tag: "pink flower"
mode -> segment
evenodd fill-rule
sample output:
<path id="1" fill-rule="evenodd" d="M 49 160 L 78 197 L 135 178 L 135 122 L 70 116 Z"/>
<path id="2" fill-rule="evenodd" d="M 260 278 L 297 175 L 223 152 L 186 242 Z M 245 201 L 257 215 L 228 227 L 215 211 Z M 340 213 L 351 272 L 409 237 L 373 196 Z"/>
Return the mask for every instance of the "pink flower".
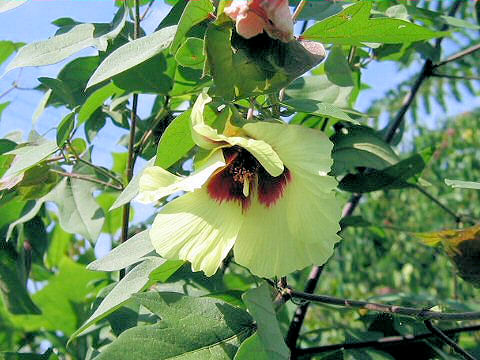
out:
<path id="1" fill-rule="evenodd" d="M 236 21 L 236 31 L 243 37 L 248 39 L 266 31 L 270 37 L 286 42 L 293 40 L 293 21 L 288 4 L 288 0 L 233 0 L 232 4 L 223 10 L 231 19 Z"/>

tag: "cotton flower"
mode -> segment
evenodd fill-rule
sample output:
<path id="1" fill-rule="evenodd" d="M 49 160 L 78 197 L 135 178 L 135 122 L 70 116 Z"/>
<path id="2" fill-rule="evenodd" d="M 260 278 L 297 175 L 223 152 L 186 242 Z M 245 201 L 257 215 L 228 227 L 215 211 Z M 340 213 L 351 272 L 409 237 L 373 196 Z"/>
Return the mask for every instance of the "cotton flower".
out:
<path id="1" fill-rule="evenodd" d="M 225 8 L 224 11 L 231 19 L 236 21 L 236 31 L 243 37 L 248 39 L 261 33 L 265 30 L 270 37 L 286 42 L 293 40 L 293 21 L 288 4 L 288 0 L 234 0 L 231 5 Z"/>
<path id="2" fill-rule="evenodd" d="M 192 110 L 192 136 L 197 145 L 209 151 L 209 155 L 198 170 L 188 177 L 180 177 L 172 174 L 159 167 L 151 167 L 146 169 L 140 179 L 140 193 L 136 200 L 143 202 L 153 202 L 179 191 L 187 193 L 166 204 L 155 218 L 150 233 L 152 243 L 157 252 L 165 258 L 189 260 L 194 271 L 202 270 L 209 276 L 215 273 L 229 252 L 233 247 L 235 261 L 257 275 L 264 277 L 282 276 L 312 264 L 324 264 L 333 252 L 334 244 L 340 240 L 338 235 L 341 212 L 339 201 L 335 197 L 334 190 L 337 184 L 335 179 L 327 175 L 332 164 L 331 154 L 332 144 L 322 132 L 297 125 L 263 122 L 249 123 L 240 128 L 230 126 L 222 135 L 203 122 L 203 111 L 205 104 L 212 100 L 205 94 L 200 94 Z"/>

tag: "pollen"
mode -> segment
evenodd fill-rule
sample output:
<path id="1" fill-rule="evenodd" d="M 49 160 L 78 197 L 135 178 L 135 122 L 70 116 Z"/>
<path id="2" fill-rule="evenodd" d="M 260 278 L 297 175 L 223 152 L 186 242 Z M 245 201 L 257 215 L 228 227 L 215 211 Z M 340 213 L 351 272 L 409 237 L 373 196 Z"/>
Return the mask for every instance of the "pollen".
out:
<path id="1" fill-rule="evenodd" d="M 255 195 L 259 202 L 267 207 L 273 205 L 283 195 L 285 187 L 291 178 L 288 169 L 285 169 L 284 173 L 276 177 L 272 177 L 260 164 L 251 153 L 241 147 L 236 146 L 223 149 L 223 154 L 226 161 L 226 166 L 212 175 L 208 182 L 207 190 L 211 198 L 221 203 L 225 201 L 235 201 L 241 204 L 243 211 L 246 211 L 250 205 L 252 199 Z"/>

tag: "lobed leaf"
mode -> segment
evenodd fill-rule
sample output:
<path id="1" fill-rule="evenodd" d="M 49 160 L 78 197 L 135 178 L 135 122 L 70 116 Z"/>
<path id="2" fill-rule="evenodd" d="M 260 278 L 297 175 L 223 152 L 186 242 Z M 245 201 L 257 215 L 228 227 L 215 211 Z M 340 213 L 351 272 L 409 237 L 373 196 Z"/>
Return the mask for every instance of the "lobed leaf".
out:
<path id="1" fill-rule="evenodd" d="M 387 44 L 404 43 L 408 43 L 426 40 L 447 35 L 447 32 L 434 31 L 424 27 L 402 20 L 390 18 L 369 18 L 372 5 L 372 1 L 360 1 L 348 7 L 341 12 L 322 21 L 318 22 L 303 33 L 301 38 L 316 41 L 323 43 L 330 43 L 340 45 L 350 45 L 361 46 L 365 43 L 383 43 Z"/>
<path id="2" fill-rule="evenodd" d="M 125 360 L 129 359 L 148 360 L 155 354 L 155 359 L 210 359 L 214 360 L 233 359 L 240 343 L 251 334 L 253 327 L 252 319 L 245 311 L 218 300 L 209 298 L 198 298 L 186 296 L 176 293 L 162 293 L 151 292 L 135 295 L 134 299 L 162 320 L 152 325 L 141 325 L 127 330 L 101 352 L 95 360 L 112 359 Z"/>

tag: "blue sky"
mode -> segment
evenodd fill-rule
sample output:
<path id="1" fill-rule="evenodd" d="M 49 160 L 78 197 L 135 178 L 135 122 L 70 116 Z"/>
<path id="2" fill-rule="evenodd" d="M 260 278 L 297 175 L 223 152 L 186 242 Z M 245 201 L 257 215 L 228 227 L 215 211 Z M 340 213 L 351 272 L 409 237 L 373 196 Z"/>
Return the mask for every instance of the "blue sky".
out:
<path id="1" fill-rule="evenodd" d="M 30 0 L 25 4 L 12 10 L 0 14 L 0 40 L 9 40 L 26 43 L 45 39 L 53 35 L 57 28 L 50 22 L 61 17 L 71 17 L 80 22 L 110 22 L 116 10 L 113 0 Z M 39 92 L 20 90 L 15 90 L 2 98 L 0 102 L 12 101 L 3 113 L 0 122 L 0 137 L 15 130 L 24 131 L 24 139 L 32 128 L 52 139 L 55 134 L 53 130 L 67 112 L 63 109 L 47 109 L 35 125 L 32 125 L 32 116 L 43 95 Z M 418 72 L 420 63 L 404 71 L 398 71 L 393 62 L 373 62 L 363 74 L 363 81 L 372 88 L 361 93 L 357 103 L 357 110 L 364 111 L 373 99 L 378 97 L 387 90 L 393 88 L 408 76 Z M 21 88 L 32 88 L 38 85 L 37 78 L 43 76 L 54 77 L 71 58 L 59 64 L 37 68 L 28 68 L 12 71 L 0 79 L 0 95 L 9 88 L 16 79 Z M 94 143 L 93 159 L 95 163 L 107 166 L 111 164 L 110 152 L 124 152 L 125 148 L 115 143 L 124 131 L 108 123 L 106 127 L 99 134 Z M 444 113 L 439 107 L 434 105 L 430 115 L 422 114 L 422 120 L 428 124 L 434 124 L 438 118 L 463 112 L 480 105 L 480 99 L 467 95 L 461 105 L 450 100 L 448 114 Z M 150 34 L 170 8 L 161 1 L 156 1 L 151 11 L 142 24 L 145 31 Z M 142 95 L 139 108 L 140 116 L 149 114 L 152 97 Z M 151 213 L 151 208 L 143 208 L 136 205 L 137 214 L 136 221 Z M 94 49 L 87 49 L 75 56 L 84 56 L 94 54 Z M 138 161 L 136 171 L 144 164 Z M 0 69 L 0 74 L 4 74 L 5 64 Z M 108 244 L 103 250 L 99 250 L 100 255 L 107 250 Z"/>

